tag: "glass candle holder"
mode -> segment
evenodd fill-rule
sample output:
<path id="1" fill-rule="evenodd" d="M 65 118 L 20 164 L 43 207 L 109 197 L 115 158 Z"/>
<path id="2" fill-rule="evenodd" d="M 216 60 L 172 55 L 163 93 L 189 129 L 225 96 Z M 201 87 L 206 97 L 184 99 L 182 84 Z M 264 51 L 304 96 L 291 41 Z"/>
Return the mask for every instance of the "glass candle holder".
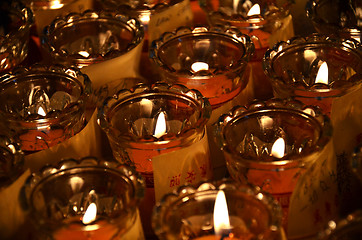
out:
<path id="1" fill-rule="evenodd" d="M 174 6 L 183 2 L 189 2 L 184 0 L 168 0 L 164 1 L 158 0 L 133 1 L 129 0 L 125 1 L 109 0 L 95 0 L 105 9 L 116 9 L 120 12 L 126 15 L 139 19 L 144 27 L 145 33 L 145 38 L 147 42 L 149 34 L 153 34 L 149 30 L 149 26 L 151 17 L 155 16 L 169 9 Z M 170 24 L 170 19 L 165 20 Z M 148 47 L 148 43 L 144 46 Z M 181 21 L 182 16 L 179 16 Z"/>
<path id="2" fill-rule="evenodd" d="M 328 240 L 343 239 L 356 240 L 361 239 L 362 233 L 362 210 L 357 210 L 355 211 L 344 218 L 339 220 L 332 220 L 328 222 L 328 226 L 322 231 L 318 234 L 317 239 L 322 240 Z"/>
<path id="3" fill-rule="evenodd" d="M 7 136 L 3 134 L 0 134 L 0 189 L 8 186 L 14 182 L 20 175 L 24 173 L 25 169 L 24 164 L 24 154 L 21 149 L 19 143 L 15 142 L 12 138 Z"/>
<path id="4" fill-rule="evenodd" d="M 72 12 L 65 16 L 58 17 L 45 27 L 41 38 L 41 42 L 47 54 L 55 61 L 62 64 L 72 64 L 80 68 L 96 63 L 102 62 L 125 54 L 141 44 L 144 37 L 144 31 L 142 25 L 137 19 L 126 16 L 114 11 L 99 11 L 87 10 L 80 13 Z"/>
<path id="5" fill-rule="evenodd" d="M 282 239 L 281 212 L 280 205 L 269 195 L 255 188 L 227 180 L 216 182 L 210 182 L 202 183 L 196 186 L 182 186 L 176 191 L 164 196 L 162 200 L 155 206 L 153 214 L 153 226 L 157 235 L 160 240 L 181 239 L 193 239 L 202 240 L 213 239 L 217 240 L 224 239 Z"/>
<path id="6" fill-rule="evenodd" d="M 308 0 L 306 6 L 306 13 L 309 19 L 311 20 L 313 25 L 317 32 L 324 34 L 332 34 L 337 35 L 342 38 L 352 38 L 360 41 L 361 37 L 362 18 L 358 13 L 358 11 L 362 6 L 361 2 L 357 1 L 349 1 L 329 0 L 331 1 L 323 0 Z"/>
<path id="7" fill-rule="evenodd" d="M 241 32 L 250 36 L 253 40 L 256 51 L 254 58 L 261 60 L 266 50 L 277 42 L 294 37 L 289 33 L 277 33 L 286 23 L 283 21 L 289 16 L 291 16 L 289 12 L 290 2 L 286 1 L 281 1 L 277 3 L 276 1 L 234 1 L 219 0 L 215 1 L 209 0 L 199 0 L 199 4 L 200 6 L 206 14 L 209 25 L 231 25 L 239 28 Z"/>
<path id="8" fill-rule="evenodd" d="M 11 130 L 15 140 L 21 144 L 21 149 L 27 154 L 46 149 L 66 140 L 73 136 L 83 129 L 85 125 L 85 113 L 87 100 L 91 92 L 91 83 L 87 76 L 83 74 L 77 69 L 56 65 L 52 66 L 38 65 L 34 65 L 28 68 L 16 68 L 11 73 L 0 75 L 0 115 L 4 121 L 5 127 Z"/>
<path id="9" fill-rule="evenodd" d="M 136 171 L 129 167 L 115 162 L 102 160 L 92 157 L 86 157 L 81 159 L 67 159 L 62 161 L 56 166 L 46 166 L 38 172 L 32 174 L 25 183 L 22 190 L 22 194 L 25 209 L 29 212 L 29 216 L 35 227 L 36 235 L 41 239 L 93 240 L 124 239 L 144 239 L 138 213 L 138 205 L 144 194 L 144 182 L 142 178 Z"/>
<path id="10" fill-rule="evenodd" d="M 197 27 L 193 28 L 181 27 L 173 32 L 166 32 L 157 40 L 153 41 L 150 50 L 150 57 L 158 69 L 162 79 L 171 83 L 178 83 L 186 86 L 191 89 L 196 89 L 209 99 L 211 105 L 214 109 L 237 96 L 246 85 L 247 81 L 241 77 L 254 50 L 254 46 L 249 36 L 243 34 L 236 28 L 219 26 L 217 27 Z"/>
<path id="11" fill-rule="evenodd" d="M 180 85 L 171 85 L 164 83 L 157 83 L 153 85 L 140 84 L 130 89 L 124 89 L 105 100 L 98 113 L 98 122 L 107 135 L 111 145 L 115 158 L 119 161 L 134 166 L 146 179 L 148 186 L 153 186 L 153 172 L 152 159 L 158 156 L 175 151 L 194 144 L 204 138 L 205 132 L 205 126 L 210 114 L 210 106 L 208 101 L 198 91 L 192 90 Z"/>
<path id="12" fill-rule="evenodd" d="M 93 9 L 93 0 L 19 0 L 31 9 L 34 15 L 34 24 L 36 28 L 38 36 L 40 36 L 45 26 L 49 25 L 53 21 L 56 16 L 65 15 L 71 12 L 79 12 L 83 11 L 87 9 Z"/>
<path id="13" fill-rule="evenodd" d="M 266 52 L 263 61 L 263 69 L 270 79 L 274 91 L 274 95 L 279 98 L 294 97 L 308 105 L 319 105 L 326 114 L 330 114 L 333 99 L 340 97 L 348 93 L 360 88 L 362 83 L 360 74 L 362 65 L 361 45 L 352 39 L 342 39 L 324 36 L 324 35 L 315 34 L 304 38 L 303 37 L 293 38 L 286 42 L 280 42 Z"/>
<path id="14" fill-rule="evenodd" d="M 141 84 L 129 89 L 124 89 L 105 100 L 98 112 L 98 122 L 107 135 L 115 158 L 119 161 L 132 166 L 144 176 L 147 184 L 145 201 L 140 206 L 146 236 L 153 235 L 150 221 L 153 205 L 165 194 L 185 183 L 197 183 L 198 181 L 211 179 L 212 175 L 209 159 L 209 149 L 206 131 L 206 123 L 209 118 L 211 108 L 209 102 L 198 91 L 189 89 L 180 85 L 170 85 L 166 83 L 158 83 L 151 85 Z"/>
<path id="15" fill-rule="evenodd" d="M 30 35 L 30 29 L 33 23 L 33 16 L 31 10 L 23 5 L 16 1 L 5 1 L 0 4 L 0 14 L 1 18 L 0 25 L 0 72 L 7 71 L 18 65 L 24 61 L 28 54 L 28 50 Z"/>
<path id="16" fill-rule="evenodd" d="M 328 117 L 320 113 L 317 108 L 305 106 L 297 101 L 274 99 L 264 102 L 254 102 L 248 107 L 236 107 L 228 114 L 223 115 L 215 125 L 215 136 L 225 156 L 227 167 L 232 178 L 242 183 L 250 183 L 257 186 L 270 193 L 279 201 L 283 208 L 283 223 L 286 227 L 289 204 L 289 200 L 298 180 L 303 173 L 317 158 L 327 144 L 331 140 L 332 128 Z"/>

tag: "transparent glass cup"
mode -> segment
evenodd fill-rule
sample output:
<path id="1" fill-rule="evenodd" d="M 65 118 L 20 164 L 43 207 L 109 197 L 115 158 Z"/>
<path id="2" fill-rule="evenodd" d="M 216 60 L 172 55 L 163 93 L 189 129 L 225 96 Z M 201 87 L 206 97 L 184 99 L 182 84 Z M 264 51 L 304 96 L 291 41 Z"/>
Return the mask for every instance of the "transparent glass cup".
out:
<path id="1" fill-rule="evenodd" d="M 362 84 L 362 77 L 360 73 L 362 69 L 362 58 L 361 45 L 356 41 L 352 39 L 341 39 L 318 34 L 314 34 L 307 37 L 299 37 L 293 38 L 285 42 L 280 42 L 266 52 L 263 61 L 263 67 L 273 86 L 274 96 L 280 98 L 293 97 L 303 102 L 308 105 L 316 105 L 321 107 L 326 114 L 330 114 L 333 99 L 343 96 L 348 93 L 360 88 Z"/>
<path id="2" fill-rule="evenodd" d="M 270 41 L 273 37 L 272 35 L 276 33 L 283 25 L 283 20 L 290 15 L 289 10 L 291 3 L 286 1 L 275 2 L 271 1 L 249 1 L 246 3 L 242 1 L 237 2 L 233 1 L 219 0 L 215 1 L 209 0 L 199 0 L 199 5 L 206 14 L 209 25 L 228 25 L 238 27 L 241 32 L 250 36 L 253 40 L 256 52 L 256 56 L 253 57 L 257 59 L 262 59 L 266 49 L 270 47 Z M 278 41 L 285 40 L 283 39 L 278 39 Z M 258 54 L 261 50 L 262 53 Z"/>
<path id="3" fill-rule="evenodd" d="M 329 118 L 321 113 L 316 107 L 306 106 L 299 101 L 272 99 L 265 102 L 261 101 L 252 103 L 247 107 L 238 106 L 228 113 L 220 117 L 219 121 L 214 124 L 215 130 L 215 137 L 225 156 L 227 168 L 232 178 L 242 183 L 249 183 L 261 187 L 261 189 L 270 193 L 279 201 L 283 209 L 283 224 L 286 228 L 289 205 L 289 200 L 300 177 L 316 160 L 324 148 L 331 139 L 332 129 Z"/>
<path id="4" fill-rule="evenodd" d="M 121 56 L 130 51 L 140 44 L 144 37 L 144 32 L 143 27 L 138 20 L 111 10 L 97 11 L 87 10 L 80 13 L 72 12 L 65 16 L 56 17 L 49 25 L 44 28 L 41 38 L 42 45 L 46 55 L 52 60 L 57 63 L 75 65 L 80 68 Z"/>
<path id="5" fill-rule="evenodd" d="M 48 66 L 36 64 L 28 68 L 20 67 L 7 74 L 0 76 L 1 81 L 0 84 L 0 114 L 3 120 L 3 127 L 11 130 L 14 140 L 21 144 L 21 149 L 27 154 L 32 153 L 46 149 L 66 140 L 73 136 L 83 129 L 86 123 L 86 108 L 87 102 L 92 90 L 90 80 L 76 68 L 71 68 L 58 65 Z"/>
<path id="6" fill-rule="evenodd" d="M 362 233 L 362 210 L 357 210 L 342 219 L 329 221 L 327 226 L 323 231 L 319 232 L 318 236 L 317 237 L 318 240 L 333 240 L 337 239 L 344 240 L 357 240 L 361 239 Z"/>
<path id="7" fill-rule="evenodd" d="M 358 41 L 362 40 L 361 39 L 361 17 L 358 13 L 358 9 L 362 7 L 362 3 L 359 1 L 353 1 L 353 3 L 350 1 L 328 0 L 309 0 L 306 4 L 306 13 L 309 18 L 312 22 L 314 27 L 318 33 L 325 34 L 330 34 L 337 35 L 342 38 L 352 38 Z"/>
<path id="8" fill-rule="evenodd" d="M 56 166 L 45 166 L 40 171 L 33 174 L 26 180 L 22 189 L 23 208 L 28 212 L 30 221 L 34 226 L 34 235 L 40 239 L 96 240 L 101 239 L 143 239 L 143 234 L 138 214 L 138 205 L 144 195 L 144 182 L 142 178 L 134 169 L 116 162 L 98 159 L 93 157 L 86 157 L 81 159 L 65 159 Z"/>
<path id="9" fill-rule="evenodd" d="M 130 89 L 124 89 L 105 100 L 98 112 L 98 123 L 107 135 L 114 157 L 121 162 L 132 166 L 145 177 L 147 189 L 145 200 L 140 207 L 146 236 L 153 235 L 150 221 L 152 210 L 156 200 L 160 198 L 166 193 L 186 182 L 196 182 L 200 180 L 207 180 L 212 177 L 212 173 L 209 160 L 209 151 L 206 130 L 206 123 L 210 117 L 211 107 L 208 101 L 198 91 L 189 89 L 182 85 L 162 83 L 156 83 L 151 85 L 139 84 Z"/>
<path id="10" fill-rule="evenodd" d="M 204 136 L 205 126 L 210 113 L 210 106 L 207 100 L 197 91 L 192 90 L 180 85 L 170 85 L 166 83 L 157 83 L 153 85 L 143 84 L 137 85 L 130 89 L 123 89 L 111 97 L 107 98 L 99 109 L 98 118 L 98 122 L 107 135 L 111 145 L 115 158 L 120 161 L 135 167 L 140 172 L 145 175 L 152 176 L 152 157 L 167 152 L 171 152 L 199 141 Z M 165 129 L 161 133 L 157 133 L 157 124 L 160 114 L 164 115 Z M 153 181 L 146 177 L 146 181 L 149 179 L 152 186 Z"/>
<path id="11" fill-rule="evenodd" d="M 158 202 L 153 211 L 153 227 L 157 235 L 160 240 L 183 239 L 242 239 L 283 239 L 283 229 L 281 225 L 281 209 L 279 204 L 268 194 L 256 188 L 245 185 L 229 180 L 213 182 L 203 182 L 195 186 L 186 185 L 169 194 L 164 196 L 162 200 Z M 226 227 L 222 236 L 216 237 L 217 229 L 213 217 L 219 213 L 216 209 L 217 194 L 221 191 L 224 193 L 226 202 L 226 209 L 223 209 L 223 213 L 228 215 L 226 219 L 229 220 L 230 226 Z"/>
<path id="12" fill-rule="evenodd" d="M 0 5 L 0 17 L 1 15 L 0 28 L 0 72 L 8 71 L 23 62 L 28 55 L 29 42 L 30 38 L 30 29 L 33 23 L 33 15 L 31 10 L 20 3 L 16 1 L 3 1 Z"/>
<path id="13" fill-rule="evenodd" d="M 14 182 L 20 175 L 24 173 L 25 169 L 24 164 L 24 154 L 20 148 L 20 144 L 14 141 L 13 139 L 2 132 L 0 135 L 0 189 L 8 186 Z"/>
<path id="14" fill-rule="evenodd" d="M 191 89 L 197 89 L 204 96 L 208 98 L 213 109 L 218 107 L 237 96 L 247 84 L 247 80 L 242 78 L 249 60 L 254 51 L 254 46 L 249 36 L 242 34 L 237 28 L 220 26 L 208 27 L 197 27 L 193 28 L 185 27 L 181 27 L 173 32 L 166 32 L 157 40 L 153 41 L 150 48 L 150 57 L 162 78 L 165 82 L 182 84 Z"/>

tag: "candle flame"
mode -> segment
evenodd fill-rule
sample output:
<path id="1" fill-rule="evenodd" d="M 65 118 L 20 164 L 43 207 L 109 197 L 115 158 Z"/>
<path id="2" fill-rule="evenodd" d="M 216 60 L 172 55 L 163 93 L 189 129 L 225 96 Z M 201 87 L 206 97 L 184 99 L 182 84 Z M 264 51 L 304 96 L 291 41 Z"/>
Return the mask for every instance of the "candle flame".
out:
<path id="1" fill-rule="evenodd" d="M 204 70 L 209 70 L 209 65 L 207 63 L 203 62 L 194 62 L 191 66 L 191 70 L 194 72 L 198 72 Z"/>
<path id="2" fill-rule="evenodd" d="M 258 15 L 260 15 L 260 5 L 258 4 L 254 4 L 250 9 L 247 14 L 247 16 Z"/>
<path id="3" fill-rule="evenodd" d="M 214 213 L 213 217 L 214 225 L 214 230 L 216 235 L 222 235 L 225 230 L 229 230 L 231 229 L 228 211 L 225 194 L 222 190 L 219 190 L 216 197 L 214 208 Z"/>
<path id="4" fill-rule="evenodd" d="M 272 147 L 271 154 L 274 157 L 278 158 L 282 158 L 284 156 L 285 152 L 285 143 L 284 139 L 280 137 L 280 138 L 277 139 L 274 143 Z"/>
<path id="5" fill-rule="evenodd" d="M 166 120 L 165 115 L 162 111 L 158 116 L 156 123 L 156 125 L 153 136 L 157 138 L 159 138 L 166 134 Z"/>
<path id="6" fill-rule="evenodd" d="M 88 207 L 85 213 L 84 214 L 82 221 L 84 224 L 88 224 L 93 222 L 96 218 L 97 212 L 97 207 L 95 203 L 91 203 Z"/>
<path id="7" fill-rule="evenodd" d="M 42 109 L 44 108 L 40 106 L 38 109 L 37 114 L 42 116 L 46 116 L 46 113 L 44 109 Z"/>
<path id="8" fill-rule="evenodd" d="M 59 9 L 63 7 L 65 5 L 60 2 L 62 1 L 56 0 L 52 0 L 54 1 L 50 1 L 49 4 L 49 8 L 52 9 Z"/>
<path id="9" fill-rule="evenodd" d="M 90 54 L 86 51 L 79 51 L 78 54 L 86 58 L 90 56 Z"/>
<path id="10" fill-rule="evenodd" d="M 315 81 L 315 83 L 329 84 L 328 83 L 328 66 L 326 62 L 323 62 L 323 63 L 320 67 L 317 74 Z"/>

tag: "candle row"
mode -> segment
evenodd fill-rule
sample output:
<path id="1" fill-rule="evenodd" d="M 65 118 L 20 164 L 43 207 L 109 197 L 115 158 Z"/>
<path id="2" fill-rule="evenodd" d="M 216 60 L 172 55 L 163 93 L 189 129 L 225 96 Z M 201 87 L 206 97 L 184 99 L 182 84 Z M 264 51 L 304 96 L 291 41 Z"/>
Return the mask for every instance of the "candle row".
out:
<path id="1" fill-rule="evenodd" d="M 109 238 L 133 239 L 154 238 L 154 231 L 160 239 L 258 239 L 262 238 L 279 239 L 303 235 L 314 234 L 322 229 L 326 219 L 311 221 L 301 227 L 296 224 L 299 215 L 308 216 L 312 211 L 315 217 L 320 212 L 312 210 L 322 199 L 329 218 L 337 215 L 328 198 L 337 192 L 333 178 L 340 170 L 334 166 L 341 148 L 331 139 L 340 136 L 345 137 L 336 123 L 350 114 L 357 116 L 353 106 L 341 114 L 340 104 L 358 99 L 361 87 L 361 46 L 357 40 L 318 34 L 294 38 L 288 4 L 282 6 L 272 3 L 253 4 L 249 1 L 199 1 L 200 6 L 206 14 L 208 26 L 193 26 L 190 1 L 181 1 L 140 8 L 132 8 L 107 1 L 100 1 L 102 10 L 89 9 L 59 16 L 46 24 L 39 22 L 43 9 L 32 5 L 37 26 L 44 25 L 44 30 L 37 32 L 43 61 L 48 61 L 48 65 L 35 64 L 28 67 L 14 67 L 24 60 L 25 49 L 15 62 L 12 55 L 4 55 L 4 73 L 1 77 L 1 129 L 11 136 L 24 152 L 24 165 L 33 175 L 25 184 L 22 194 L 36 226 L 47 229 L 46 238 L 97 239 Z M 112 178 L 111 172 L 119 174 L 115 162 L 124 164 L 121 171 L 126 182 L 139 178 L 135 196 L 125 192 L 120 179 Z M 271 84 L 276 99 L 257 101 L 259 86 L 262 82 Z M 26 7 L 21 11 L 26 35 L 33 20 L 31 11 Z M 52 179 L 47 187 L 38 185 L 42 177 Z M 212 182 L 229 175 L 232 182 Z M 59 191 L 51 195 L 50 190 L 58 184 Z M 67 158 L 85 158 L 85 161 L 70 160 L 63 162 Z M 130 213 L 122 220 L 118 219 L 124 212 Z M 100 163 L 96 158 L 113 160 Z M 218 206 L 220 201 L 228 202 L 222 207 Z M 316 193 L 317 188 L 325 194 Z"/>

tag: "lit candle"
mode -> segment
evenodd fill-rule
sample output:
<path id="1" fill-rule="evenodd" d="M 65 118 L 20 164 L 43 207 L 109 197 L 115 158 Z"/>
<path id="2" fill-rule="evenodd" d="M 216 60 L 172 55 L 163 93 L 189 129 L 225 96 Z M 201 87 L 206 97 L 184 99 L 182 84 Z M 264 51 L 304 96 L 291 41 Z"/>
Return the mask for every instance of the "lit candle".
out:
<path id="1" fill-rule="evenodd" d="M 37 65 L 26 68 L 17 69 L 16 71 L 0 76 L 2 80 L 0 84 L 0 97 L 1 101 L 0 108 L 0 113 L 5 121 L 8 128 L 14 131 L 16 140 L 21 144 L 21 148 L 25 153 L 29 154 L 44 150 L 63 142 L 81 131 L 86 124 L 86 105 L 91 89 L 91 83 L 86 75 L 82 74 L 78 69 L 65 67 L 60 65 L 53 66 Z"/>
<path id="2" fill-rule="evenodd" d="M 144 182 L 142 178 L 133 168 L 113 162 L 102 161 L 93 157 L 85 157 L 80 160 L 68 159 L 61 161 L 56 167 L 48 166 L 30 176 L 22 188 L 26 193 L 23 200 L 27 202 L 31 217 L 36 227 L 35 235 L 39 238 L 49 238 L 57 240 L 108 240 L 118 238 L 129 240 L 144 240 L 138 209 L 139 202 L 144 197 Z"/>
<path id="3" fill-rule="evenodd" d="M 257 189 L 231 180 L 224 179 L 218 182 L 203 182 L 193 186 L 187 185 L 182 186 L 171 194 L 166 195 L 158 203 L 154 209 L 153 222 L 154 229 L 160 240 L 172 239 L 176 238 L 202 240 L 225 240 L 254 239 L 258 238 L 269 239 L 280 239 L 280 227 L 281 215 L 280 208 L 272 198 L 264 194 Z"/>
<path id="4" fill-rule="evenodd" d="M 147 186 L 147 195 L 140 207 L 142 220 L 148 233 L 151 228 L 150 217 L 154 203 L 160 199 L 163 195 L 170 192 L 185 183 L 193 183 L 213 177 L 209 159 L 209 149 L 207 135 L 205 128 L 211 109 L 209 101 L 196 90 L 192 90 L 180 85 L 170 85 L 166 83 L 157 83 L 152 85 L 141 84 L 129 89 L 124 89 L 107 99 L 99 110 L 98 122 L 107 135 L 112 149 L 113 154 L 118 161 L 131 165 L 144 176 Z"/>
<path id="5" fill-rule="evenodd" d="M 214 235 L 204 236 L 196 238 L 193 239 L 198 240 L 230 240 L 232 239 L 237 240 L 240 238 L 234 238 L 233 234 L 231 232 L 232 227 L 230 224 L 229 216 L 228 211 L 227 204 L 224 192 L 221 190 L 219 190 L 216 196 L 216 200 L 215 201 L 213 217 L 214 229 Z"/>
<path id="6" fill-rule="evenodd" d="M 165 32 L 159 39 L 155 40 L 150 49 L 150 55 L 162 78 L 166 81 L 172 83 L 179 83 L 184 85 L 191 89 L 196 89 L 208 98 L 213 109 L 220 107 L 234 98 L 245 88 L 248 80 L 242 77 L 245 71 L 248 62 L 254 50 L 254 46 L 249 36 L 243 34 L 234 28 L 216 28 L 196 27 L 194 28 L 182 27 L 172 32 Z"/>
<path id="7" fill-rule="evenodd" d="M 236 107 L 228 114 L 223 115 L 215 125 L 218 139 L 226 159 L 229 172 L 232 178 L 243 183 L 248 182 L 259 187 L 263 190 L 272 194 L 279 202 L 283 208 L 284 213 L 283 222 L 286 227 L 289 205 L 289 200 L 298 181 L 308 167 L 314 163 L 331 138 L 331 125 L 328 117 L 324 115 L 315 107 L 308 107 L 300 102 L 292 100 L 273 99 L 265 102 L 254 102 L 247 107 Z"/>
<path id="8" fill-rule="evenodd" d="M 338 97 L 341 102 L 344 96 L 358 89 L 362 81 L 359 75 L 362 70 L 362 64 L 361 45 L 356 41 L 352 39 L 343 39 L 328 37 L 318 34 L 314 34 L 306 37 L 300 37 L 291 39 L 285 42 L 279 42 L 266 52 L 263 61 L 264 70 L 269 78 L 272 85 L 275 97 L 282 98 L 287 98 L 292 97 L 308 105 L 315 105 L 320 107 L 324 113 L 330 116 L 333 104 Z"/>

